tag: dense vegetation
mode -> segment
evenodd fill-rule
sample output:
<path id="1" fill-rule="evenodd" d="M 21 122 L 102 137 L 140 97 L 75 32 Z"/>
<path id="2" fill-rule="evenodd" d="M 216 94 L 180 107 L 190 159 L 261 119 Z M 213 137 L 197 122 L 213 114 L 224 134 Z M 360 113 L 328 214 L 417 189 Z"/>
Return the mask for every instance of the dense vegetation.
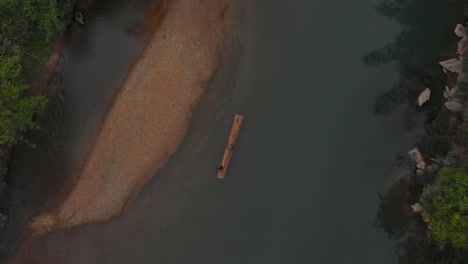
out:
<path id="1" fill-rule="evenodd" d="M 444 169 L 439 182 L 435 190 L 426 187 L 422 201 L 424 209 L 423 220 L 431 226 L 429 233 L 442 249 L 449 245 L 459 248 L 468 250 L 468 173 L 464 168 L 455 170 Z"/>
<path id="2" fill-rule="evenodd" d="M 0 132 L 0 144 L 3 150 L 0 154 L 0 179 L 5 175 L 5 149 L 19 142 L 25 142 L 23 135 L 26 130 L 40 128 L 34 120 L 34 114 L 41 110 L 45 103 L 44 97 L 37 95 L 26 95 L 27 90 L 39 76 L 50 53 L 48 46 L 51 40 L 64 30 L 66 23 L 68 23 L 71 10 L 71 0 L 0 0 Z"/>

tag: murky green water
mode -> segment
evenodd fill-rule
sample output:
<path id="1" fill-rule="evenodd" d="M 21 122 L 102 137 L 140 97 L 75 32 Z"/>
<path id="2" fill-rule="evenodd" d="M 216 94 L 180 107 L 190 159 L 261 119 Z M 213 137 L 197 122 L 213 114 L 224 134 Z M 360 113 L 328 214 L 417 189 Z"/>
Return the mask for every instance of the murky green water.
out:
<path id="1" fill-rule="evenodd" d="M 377 195 L 399 172 L 395 156 L 410 149 L 422 134 L 422 113 L 408 113 L 402 106 L 384 117 L 374 114 L 375 98 L 392 87 L 398 79 L 398 70 L 394 64 L 366 68 L 361 60 L 364 53 L 389 43 L 402 28 L 379 15 L 373 9 L 378 0 L 339 1 L 299 0 L 291 2 L 281 0 L 249 1 L 240 17 L 239 35 L 234 46 L 229 44 L 220 68 L 194 114 L 187 139 L 165 168 L 156 175 L 136 199 L 129 204 L 121 217 L 108 223 L 84 227 L 48 236 L 42 241 L 42 254 L 59 263 L 373 263 L 396 263 L 395 243 L 374 226 L 379 199 Z M 91 25 L 85 29 L 78 29 L 66 50 L 63 77 L 66 107 L 72 117 L 82 115 L 70 121 L 59 137 L 70 140 L 65 157 L 77 159 L 77 142 L 84 142 L 83 135 L 92 135 L 95 123 L 100 117 L 131 63 L 141 49 L 144 40 L 131 33 L 140 20 L 145 7 L 119 1 L 122 5 L 105 4 L 111 1 L 102 1 L 90 11 Z M 235 113 L 243 113 L 245 120 L 226 179 L 222 181 L 215 180 L 216 170 Z M 408 114 L 412 115 L 413 126 L 407 126 Z"/>

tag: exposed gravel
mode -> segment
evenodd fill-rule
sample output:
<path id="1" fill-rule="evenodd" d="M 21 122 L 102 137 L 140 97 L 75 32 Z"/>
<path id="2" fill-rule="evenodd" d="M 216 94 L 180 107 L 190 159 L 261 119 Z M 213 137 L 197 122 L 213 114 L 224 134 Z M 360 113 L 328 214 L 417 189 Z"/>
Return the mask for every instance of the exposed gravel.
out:
<path id="1" fill-rule="evenodd" d="M 32 231 L 41 234 L 53 230 L 107 220 L 119 214 L 125 204 L 166 161 L 182 142 L 187 129 L 192 109 L 202 95 L 205 87 L 215 69 L 220 54 L 226 20 L 229 15 L 228 0 L 177 0 L 171 2 L 164 19 L 153 33 L 152 39 L 129 74 L 110 108 L 98 137 L 79 176 L 79 180 L 67 199 L 54 211 L 35 217 L 30 226 Z"/>

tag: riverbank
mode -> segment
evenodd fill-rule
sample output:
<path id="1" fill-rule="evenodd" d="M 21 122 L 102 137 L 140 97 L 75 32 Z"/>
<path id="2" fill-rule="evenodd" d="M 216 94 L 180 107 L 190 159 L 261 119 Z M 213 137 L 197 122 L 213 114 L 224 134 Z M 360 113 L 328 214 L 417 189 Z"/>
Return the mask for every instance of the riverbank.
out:
<path id="1" fill-rule="evenodd" d="M 412 149 L 402 163 L 405 167 L 410 168 L 413 172 L 395 181 L 381 198 L 381 203 L 376 223 L 378 227 L 386 231 L 389 236 L 398 240 L 399 263 L 433 263 L 437 262 L 464 263 L 468 260 L 468 254 L 466 247 L 467 222 L 466 211 L 460 201 L 468 196 L 468 191 L 462 187 L 468 176 L 463 169 L 468 166 L 468 157 L 465 150 L 468 146 L 467 113 L 466 105 L 467 91 L 466 72 L 468 72 L 468 64 L 466 60 L 466 49 L 468 41 L 468 34 L 464 25 L 466 21 L 466 15 L 456 13 L 456 17 L 459 24 L 453 26 L 453 32 L 459 40 L 456 48 L 450 48 L 449 54 L 453 54 L 453 58 L 444 56 L 443 61 L 440 61 L 435 75 L 427 70 L 421 71 L 423 75 L 435 77 L 423 79 L 422 85 L 417 83 L 416 87 L 409 86 L 411 103 L 427 112 L 427 120 L 425 126 L 427 136 Z M 430 69 L 435 67 L 436 63 L 431 65 L 418 67 Z M 452 43 L 455 36 L 445 39 L 447 43 Z"/>
<path id="2" fill-rule="evenodd" d="M 186 132 L 192 109 L 202 95 L 205 87 L 216 67 L 223 41 L 223 35 L 229 22 L 230 9 L 235 7 L 229 5 L 228 1 L 203 1 L 197 4 L 182 0 L 169 3 L 163 21 L 158 22 L 158 27 L 145 49 L 129 74 L 111 106 L 96 140 L 77 179 L 75 186 L 69 195 L 58 208 L 34 218 L 31 224 L 31 231 L 41 234 L 58 229 L 107 220 L 119 214 L 128 199 L 135 195 L 143 185 L 167 160 L 182 141 Z"/>
<path id="3" fill-rule="evenodd" d="M 0 150 L 0 198 L 2 198 L 6 182 L 10 180 L 8 170 L 12 149 L 18 144 L 31 143 L 25 135 L 28 131 L 40 129 L 40 125 L 37 116 L 41 115 L 48 97 L 48 88 L 59 65 L 64 42 L 63 35 L 66 26 L 71 23 L 72 2 L 68 0 L 62 0 L 52 4 L 43 3 L 35 5 L 29 2 L 22 3 L 18 2 L 4 3 L 0 5 L 0 11 L 3 23 L 0 29 L 0 41 L 1 79 L 0 83 L 1 93 L 1 113 Z M 47 17 L 37 21 L 38 16 Z"/>

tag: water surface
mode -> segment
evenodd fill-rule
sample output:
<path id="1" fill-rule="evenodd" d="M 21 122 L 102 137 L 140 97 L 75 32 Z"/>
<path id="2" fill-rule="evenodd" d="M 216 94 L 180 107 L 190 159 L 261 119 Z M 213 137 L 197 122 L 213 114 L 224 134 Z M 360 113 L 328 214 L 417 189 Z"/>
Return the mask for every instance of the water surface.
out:
<path id="1" fill-rule="evenodd" d="M 371 68 L 363 66 L 362 57 L 364 53 L 391 41 L 400 30 L 398 26 L 377 15 L 373 8 L 377 0 L 337 1 L 299 0 L 291 2 L 280 0 L 246 2 L 244 11 L 238 15 L 242 24 L 236 30 L 235 44 L 226 42 L 226 51 L 205 95 L 195 111 L 186 140 L 164 169 L 157 173 L 136 199 L 129 204 L 121 217 L 108 223 L 93 225 L 48 235 L 41 241 L 42 255 L 57 263 L 367 263 L 395 263 L 394 242 L 373 225 L 379 201 L 377 195 L 398 171 L 395 154 L 407 152 L 423 131 L 403 125 L 405 111 L 400 109 L 387 116 L 377 116 L 372 112 L 376 96 L 389 89 L 398 78 L 397 68 L 393 65 Z M 120 48 L 110 44 L 118 39 L 110 33 L 105 39 L 88 31 L 83 33 L 87 45 L 68 50 L 67 56 L 84 54 L 99 47 L 112 47 L 116 53 L 104 49 L 92 56 L 83 56 L 72 59 L 85 75 L 81 80 L 75 75 L 69 78 L 70 93 L 90 100 L 76 100 L 76 114 L 105 108 L 109 91 L 99 89 L 100 85 L 118 82 L 132 60 L 122 61 L 121 70 L 107 72 L 87 70 L 90 59 L 103 68 L 111 68 L 119 63 L 98 60 L 98 55 L 116 57 Z M 243 127 L 225 181 L 216 180 L 216 170 L 235 112 L 245 116 Z M 131 15 L 116 14 L 111 7 L 108 15 L 95 16 L 96 30 L 112 24 L 120 35 L 127 26 L 120 19 L 132 21 Z M 81 135 L 85 129 L 78 125 L 76 133 Z M 416 115 L 417 122 L 421 122 L 422 116 Z M 134 39 L 129 33 L 124 39 Z M 112 79 L 100 79 L 108 74 Z"/>

